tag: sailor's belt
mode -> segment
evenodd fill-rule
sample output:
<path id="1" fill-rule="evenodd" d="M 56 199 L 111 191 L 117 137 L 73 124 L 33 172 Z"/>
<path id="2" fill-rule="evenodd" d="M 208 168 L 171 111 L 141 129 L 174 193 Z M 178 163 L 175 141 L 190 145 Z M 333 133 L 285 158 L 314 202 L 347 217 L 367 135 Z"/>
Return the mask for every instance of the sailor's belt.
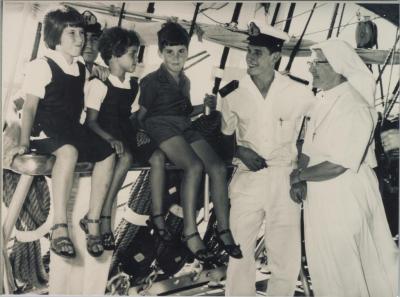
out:
<path id="1" fill-rule="evenodd" d="M 296 168 L 297 166 L 297 161 L 295 160 L 285 160 L 273 159 L 269 159 L 271 160 L 267 160 L 266 163 L 268 167 L 267 168 L 275 168 L 281 167 Z M 249 170 L 246 165 L 242 162 L 241 161 L 237 161 L 233 163 L 236 165 L 237 165 L 238 169 L 241 170 Z"/>

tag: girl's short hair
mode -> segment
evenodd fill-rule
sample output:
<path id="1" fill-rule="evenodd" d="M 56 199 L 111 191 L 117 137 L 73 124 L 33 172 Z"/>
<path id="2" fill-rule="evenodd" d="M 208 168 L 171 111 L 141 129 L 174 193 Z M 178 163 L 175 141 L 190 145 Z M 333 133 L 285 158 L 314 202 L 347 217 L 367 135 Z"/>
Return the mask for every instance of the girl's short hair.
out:
<path id="1" fill-rule="evenodd" d="M 190 40 L 189 34 L 187 32 L 182 26 L 177 23 L 172 22 L 168 22 L 163 24 L 162 28 L 157 32 L 158 38 L 158 45 L 160 52 L 167 46 L 183 45 L 187 48 L 188 48 Z"/>
<path id="2" fill-rule="evenodd" d="M 84 28 L 84 19 L 82 15 L 75 9 L 66 5 L 64 5 L 50 11 L 45 15 L 44 20 L 44 31 L 43 29 L 44 36 L 44 40 L 48 48 L 55 50 L 56 45 L 60 44 L 60 41 L 63 30 L 67 27 L 79 27 Z"/>
<path id="3" fill-rule="evenodd" d="M 110 60 L 113 56 L 120 57 L 126 53 L 129 47 L 134 46 L 139 46 L 140 44 L 139 38 L 136 32 L 132 30 L 128 30 L 118 27 L 112 27 L 104 30 L 99 40 L 99 44 L 98 46 L 100 54 L 104 62 L 108 65 Z"/>

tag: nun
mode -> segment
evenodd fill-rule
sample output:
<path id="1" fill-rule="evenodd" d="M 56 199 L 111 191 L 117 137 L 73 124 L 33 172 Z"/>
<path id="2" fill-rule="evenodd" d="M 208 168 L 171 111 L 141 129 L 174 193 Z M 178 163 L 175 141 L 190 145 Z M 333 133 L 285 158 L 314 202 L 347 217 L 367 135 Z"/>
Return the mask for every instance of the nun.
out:
<path id="1" fill-rule="evenodd" d="M 303 196 L 306 252 L 313 289 L 316 296 L 390 297 L 397 295 L 398 268 L 398 250 L 391 236 L 378 186 L 378 181 L 372 168 L 377 164 L 373 152 L 373 137 L 377 119 L 377 113 L 374 109 L 373 104 L 375 85 L 374 79 L 360 58 L 349 44 L 340 40 L 332 39 L 312 46 L 312 59 L 309 63 L 309 70 L 313 77 L 313 86 L 322 91 L 323 95 L 311 112 L 308 124 L 300 163 L 303 167 L 292 171 L 290 181 L 293 189 L 305 181 L 307 185 L 307 197 Z"/>

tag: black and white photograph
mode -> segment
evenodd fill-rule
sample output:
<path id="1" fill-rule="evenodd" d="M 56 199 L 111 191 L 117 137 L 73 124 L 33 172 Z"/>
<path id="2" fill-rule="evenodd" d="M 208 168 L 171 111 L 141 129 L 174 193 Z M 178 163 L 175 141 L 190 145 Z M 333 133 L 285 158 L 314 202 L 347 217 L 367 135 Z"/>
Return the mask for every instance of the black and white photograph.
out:
<path id="1" fill-rule="evenodd" d="M 76 1 L 3 0 L 1 4 L 2 142 L 2 185 L 0 257 L 1 295 L 37 295 L 205 296 L 399 297 L 399 152 L 400 146 L 399 117 L 400 31 L 398 1 L 201 1 Z"/>

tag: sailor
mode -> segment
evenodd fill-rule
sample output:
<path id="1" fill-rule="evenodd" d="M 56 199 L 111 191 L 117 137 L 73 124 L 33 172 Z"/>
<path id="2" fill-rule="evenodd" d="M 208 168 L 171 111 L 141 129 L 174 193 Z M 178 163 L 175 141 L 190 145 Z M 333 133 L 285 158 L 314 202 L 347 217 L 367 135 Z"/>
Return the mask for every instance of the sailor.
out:
<path id="1" fill-rule="evenodd" d="M 289 175 L 296 164 L 296 140 L 303 117 L 315 102 L 315 98 L 309 89 L 274 70 L 274 66 L 281 56 L 281 51 L 284 41 L 289 39 L 287 34 L 272 27 L 262 33 L 255 24 L 250 23 L 246 60 L 247 64 L 247 75 L 239 81 L 231 83 L 225 93 L 232 91 L 222 99 L 222 132 L 226 135 L 236 134 L 236 146 L 234 162 L 238 167 L 230 184 L 229 193 L 231 201 L 230 222 L 234 237 L 243 250 L 243 259 L 230 258 L 227 272 L 226 295 L 255 296 L 256 267 L 255 254 L 256 241 L 265 219 L 265 244 L 271 276 L 268 282 L 267 296 L 293 296 L 300 268 L 300 207 L 290 199 Z"/>

